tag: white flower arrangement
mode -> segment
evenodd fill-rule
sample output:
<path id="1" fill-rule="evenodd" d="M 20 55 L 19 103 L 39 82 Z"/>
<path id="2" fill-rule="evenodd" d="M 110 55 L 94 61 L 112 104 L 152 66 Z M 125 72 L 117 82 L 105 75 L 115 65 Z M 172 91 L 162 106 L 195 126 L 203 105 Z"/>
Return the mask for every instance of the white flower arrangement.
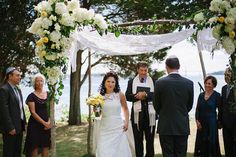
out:
<path id="1" fill-rule="evenodd" d="M 88 10 L 84 8 L 80 8 L 80 4 L 78 0 L 71 0 L 65 2 L 60 0 L 49 0 L 47 1 L 42 1 L 34 8 L 38 16 L 27 31 L 35 35 L 36 37 L 36 41 L 35 52 L 40 60 L 41 64 L 45 65 L 44 73 L 48 81 L 48 85 L 55 85 L 59 80 L 62 74 L 63 74 L 62 69 L 66 67 L 69 53 L 65 53 L 70 47 L 73 40 L 70 34 L 77 29 L 81 30 L 82 26 L 88 25 L 94 27 L 101 34 L 106 30 L 108 26 L 102 15 L 98 14 L 95 14 L 93 10 Z"/>
<path id="2" fill-rule="evenodd" d="M 212 12 L 201 12 L 195 15 L 194 20 L 197 24 L 198 28 L 202 29 L 205 27 L 213 27 L 213 37 L 216 38 L 226 51 L 226 52 L 231 55 L 234 51 L 235 53 L 236 43 L 235 33 L 236 29 L 235 25 L 236 23 L 236 0 L 230 0 L 232 1 L 224 0 L 212 0 L 209 9 Z"/>
<path id="3" fill-rule="evenodd" d="M 236 33 L 236 0 L 212 0 L 210 5 L 209 10 L 205 10 L 203 13 L 199 13 L 195 15 L 194 20 L 197 24 L 194 26 L 198 28 L 197 29 L 197 30 L 201 30 L 204 28 L 210 27 L 214 29 L 213 30 L 212 33 L 213 37 L 217 39 L 217 44 L 223 45 L 222 46 L 230 56 L 229 62 L 230 68 L 232 71 L 232 80 L 231 84 L 233 88 L 234 92 L 234 100 L 231 102 L 229 102 L 230 106 L 230 110 L 235 113 L 236 113 Z M 200 15 L 204 15 L 203 19 Z"/>

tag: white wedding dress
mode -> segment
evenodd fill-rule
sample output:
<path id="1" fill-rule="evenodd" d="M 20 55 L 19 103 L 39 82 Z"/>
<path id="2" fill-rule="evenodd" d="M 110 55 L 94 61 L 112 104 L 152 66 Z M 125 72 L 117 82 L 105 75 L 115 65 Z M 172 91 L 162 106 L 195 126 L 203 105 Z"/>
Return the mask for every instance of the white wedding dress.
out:
<path id="1" fill-rule="evenodd" d="M 121 111 L 120 94 L 118 93 L 113 93 L 108 97 L 105 96 L 105 103 L 102 108 L 102 115 L 100 127 L 97 139 L 98 140 L 97 142 L 96 157 L 131 157 L 131 151 L 129 146 L 127 137 L 124 131 L 123 130 L 123 125 L 124 123 L 121 116 Z"/>

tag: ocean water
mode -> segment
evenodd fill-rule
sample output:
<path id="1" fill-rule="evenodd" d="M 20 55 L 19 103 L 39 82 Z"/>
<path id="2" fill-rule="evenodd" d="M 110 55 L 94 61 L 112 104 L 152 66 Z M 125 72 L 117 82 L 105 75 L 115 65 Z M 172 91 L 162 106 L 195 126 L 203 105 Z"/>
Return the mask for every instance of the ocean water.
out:
<path id="1" fill-rule="evenodd" d="M 69 81 L 70 79 L 68 75 L 63 81 L 64 85 L 64 88 L 62 96 L 60 98 L 59 103 L 56 107 L 56 120 L 59 120 L 68 116 L 69 106 L 69 102 L 70 94 L 69 96 L 70 90 L 70 85 Z M 200 92 L 200 88 L 198 84 L 199 81 L 202 85 L 204 87 L 202 75 L 198 74 L 199 75 L 194 74 L 196 75 L 182 75 L 185 77 L 193 81 L 194 83 L 194 100 L 193 109 L 189 112 L 190 117 L 194 117 L 197 99 Z M 88 80 L 86 80 L 81 89 L 81 113 L 84 114 L 88 114 L 88 107 L 86 104 L 86 99 L 88 96 Z M 92 86 L 91 93 L 93 94 L 97 94 L 98 90 L 103 78 L 103 75 L 101 75 L 95 74 L 97 75 L 92 75 Z M 222 86 L 225 84 L 223 75 L 214 75 L 217 79 L 218 83 L 216 88 L 215 89 L 216 91 L 220 93 L 221 91 Z M 21 87 L 23 94 L 24 100 L 26 99 L 29 94 L 33 91 L 33 87 L 28 87 L 21 85 Z M 122 92 L 125 93 L 127 87 L 128 79 L 124 79 L 120 78 L 119 82 L 121 89 Z M 131 107 L 131 103 L 128 102 L 128 105 L 130 109 Z"/>

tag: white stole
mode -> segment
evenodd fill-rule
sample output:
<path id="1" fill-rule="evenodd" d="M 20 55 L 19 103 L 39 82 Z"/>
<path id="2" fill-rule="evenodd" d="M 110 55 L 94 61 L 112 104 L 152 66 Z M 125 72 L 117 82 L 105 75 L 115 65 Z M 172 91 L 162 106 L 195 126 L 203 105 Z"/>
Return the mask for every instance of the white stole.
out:
<path id="1" fill-rule="evenodd" d="M 135 94 L 137 93 L 137 88 L 138 86 L 142 87 L 146 87 L 150 88 L 150 92 L 154 92 L 154 84 L 152 78 L 148 75 L 146 78 L 146 82 L 141 83 L 139 77 L 139 75 L 137 75 L 133 80 L 132 89 L 132 93 Z M 148 102 L 149 121 L 149 127 L 150 125 L 152 130 L 152 126 L 155 126 L 156 120 L 155 122 L 156 118 L 155 119 L 156 115 L 153 105 L 152 100 L 151 102 Z M 139 117 L 139 112 L 141 112 L 142 111 L 141 106 L 141 100 L 137 101 L 133 103 L 134 117 L 134 123 L 138 125 Z"/>

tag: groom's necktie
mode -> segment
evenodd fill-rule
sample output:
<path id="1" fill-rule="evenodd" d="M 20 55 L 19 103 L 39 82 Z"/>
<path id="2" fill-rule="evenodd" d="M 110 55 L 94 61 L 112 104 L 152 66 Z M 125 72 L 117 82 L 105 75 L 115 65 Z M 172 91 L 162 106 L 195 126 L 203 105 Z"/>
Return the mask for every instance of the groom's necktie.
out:
<path id="1" fill-rule="evenodd" d="M 19 104 L 20 111 L 21 113 L 21 119 L 24 120 L 23 107 L 22 100 L 21 102 L 21 97 L 17 88 L 18 87 L 14 87 L 14 90 L 18 100 Z"/>

